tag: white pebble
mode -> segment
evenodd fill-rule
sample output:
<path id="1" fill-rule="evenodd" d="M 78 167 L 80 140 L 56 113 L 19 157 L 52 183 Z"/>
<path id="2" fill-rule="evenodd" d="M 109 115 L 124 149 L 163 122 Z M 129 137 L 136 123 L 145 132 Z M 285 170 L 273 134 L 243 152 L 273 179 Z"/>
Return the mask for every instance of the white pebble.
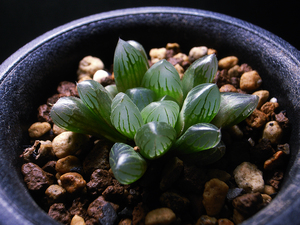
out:
<path id="1" fill-rule="evenodd" d="M 233 173 L 234 175 L 235 180 L 239 188 L 243 188 L 245 191 L 250 192 L 263 192 L 264 188 L 264 183 L 262 171 L 259 170 L 255 165 L 248 162 L 244 162 L 237 166 Z"/>
<path id="2" fill-rule="evenodd" d="M 101 83 L 101 80 L 104 78 L 109 76 L 109 73 L 107 71 L 103 70 L 97 70 L 93 76 L 93 80 L 97 81 L 97 82 Z"/>
<path id="3" fill-rule="evenodd" d="M 270 102 L 275 103 L 277 103 L 277 98 L 274 97 L 270 99 Z"/>

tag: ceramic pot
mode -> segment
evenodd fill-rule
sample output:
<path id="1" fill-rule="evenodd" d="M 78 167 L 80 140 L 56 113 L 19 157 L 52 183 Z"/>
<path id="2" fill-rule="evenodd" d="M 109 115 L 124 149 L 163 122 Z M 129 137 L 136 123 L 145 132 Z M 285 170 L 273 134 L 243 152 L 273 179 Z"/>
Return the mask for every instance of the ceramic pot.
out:
<path id="1" fill-rule="evenodd" d="M 50 31 L 30 42 L 6 60 L 0 67 L 0 94 L 1 98 L 0 113 L 0 224 L 58 224 L 39 208 L 30 195 L 24 183 L 20 169 L 22 161 L 19 157 L 23 150 L 23 143 L 28 143 L 27 130 L 31 122 L 35 120 L 37 107 L 44 102 L 54 92 L 59 81 L 64 80 L 76 81 L 76 72 L 80 59 L 87 55 L 97 56 L 103 60 L 105 65 L 111 65 L 115 46 L 119 37 L 125 40 L 133 39 L 143 44 L 147 52 L 152 47 L 162 47 L 169 42 L 176 42 L 180 44 L 183 52 L 188 52 L 191 47 L 202 45 L 212 47 L 218 50 L 219 58 L 230 55 L 238 56 L 240 63 L 246 62 L 258 71 L 264 81 L 263 88 L 270 91 L 270 96 L 276 96 L 282 108 L 287 110 L 287 116 L 292 122 L 292 130 L 290 138 L 291 157 L 281 191 L 269 205 L 244 223 L 249 224 L 299 224 L 300 200 L 300 163 L 299 158 L 300 104 L 299 100 L 300 68 L 300 55 L 299 51 L 280 38 L 258 27 L 235 18 L 207 11 L 183 8 L 163 7 L 147 7 L 113 11 L 94 15 L 74 21 Z"/>

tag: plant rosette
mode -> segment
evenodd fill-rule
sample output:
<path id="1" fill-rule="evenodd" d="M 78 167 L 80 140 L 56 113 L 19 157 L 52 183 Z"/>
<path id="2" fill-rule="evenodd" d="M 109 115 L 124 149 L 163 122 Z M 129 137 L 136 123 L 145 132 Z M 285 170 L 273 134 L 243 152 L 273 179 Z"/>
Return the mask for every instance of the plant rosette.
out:
<path id="1" fill-rule="evenodd" d="M 212 83 L 217 72 L 218 66 L 218 61 L 215 54 L 206 55 L 193 62 L 185 72 L 182 79 L 173 65 L 165 59 L 158 61 L 150 67 L 143 45 L 135 41 L 125 41 L 120 38 L 115 49 L 113 66 L 115 83 L 104 87 L 96 81 L 92 80 L 83 81 L 77 84 L 78 93 L 80 98 L 74 97 L 61 97 L 52 108 L 50 114 L 53 121 L 56 125 L 66 130 L 106 138 L 115 143 L 110 151 L 109 163 L 115 177 L 121 184 L 130 184 L 141 178 L 147 169 L 148 164 L 159 158 L 180 155 L 184 157 L 197 159 L 200 164 L 214 163 L 224 156 L 226 147 L 221 140 L 222 129 L 239 123 L 249 116 L 258 105 L 258 96 L 248 94 L 220 92 L 216 84 Z"/>

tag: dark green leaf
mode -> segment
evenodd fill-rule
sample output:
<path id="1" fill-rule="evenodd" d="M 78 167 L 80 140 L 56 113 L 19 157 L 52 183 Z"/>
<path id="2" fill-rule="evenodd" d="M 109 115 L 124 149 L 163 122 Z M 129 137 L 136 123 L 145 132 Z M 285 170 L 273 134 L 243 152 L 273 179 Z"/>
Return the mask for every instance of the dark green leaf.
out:
<path id="1" fill-rule="evenodd" d="M 176 142 L 174 146 L 174 147 L 178 153 L 183 154 L 188 154 L 197 152 L 211 148 L 215 147 L 220 141 L 221 139 L 221 133 L 220 129 L 219 129 L 213 125 L 208 123 L 198 123 L 198 124 L 191 126 Z"/>
<path id="2" fill-rule="evenodd" d="M 218 127 L 229 127 L 235 125 L 239 123 L 248 117 L 254 110 L 257 106 L 258 102 L 258 96 L 254 95 L 245 94 L 237 93 L 227 93 L 223 92 L 225 93 L 221 93 L 221 100 L 220 109 L 218 113 L 215 117 L 211 122 L 213 124 L 217 126 Z"/>
<path id="3" fill-rule="evenodd" d="M 114 127 L 122 134 L 131 139 L 133 139 L 136 132 L 144 123 L 142 117 L 138 108 L 126 94 L 122 93 L 118 93 L 115 97 L 112 102 L 111 109 L 111 121 Z"/>
<path id="4" fill-rule="evenodd" d="M 156 121 L 159 122 L 165 122 L 169 124 L 170 126 L 175 127 L 179 112 L 179 106 L 177 103 L 173 101 L 166 100 L 164 101 L 153 102 L 144 108 L 141 112 L 142 117 L 145 123 Z"/>
<path id="5" fill-rule="evenodd" d="M 148 62 L 141 53 L 141 52 L 131 45 L 121 39 L 119 39 L 115 52 L 114 57 L 114 65 L 113 63 L 114 71 L 114 76 L 116 85 L 119 92 L 124 92 L 128 89 L 136 87 L 140 87 L 143 77 L 148 68 Z"/>
<path id="6" fill-rule="evenodd" d="M 216 57 L 215 54 L 211 54 L 202 57 L 198 59 L 191 65 L 189 67 L 184 74 L 182 81 L 183 89 L 184 96 L 186 96 L 189 91 L 194 87 L 200 84 L 205 83 L 211 83 L 213 80 L 216 74 L 218 67 L 218 62 Z"/>
<path id="7" fill-rule="evenodd" d="M 218 112 L 220 105 L 220 93 L 218 87 L 214 84 L 204 83 L 206 84 L 201 84 L 193 88 L 188 94 L 183 104 L 176 126 L 176 128 L 178 135 L 182 134 L 184 132 L 191 126 L 198 123 L 207 123 L 211 121 Z"/>
<path id="8" fill-rule="evenodd" d="M 87 106 L 83 103 L 81 99 L 74 97 L 62 97 L 55 103 L 51 110 L 50 115 L 54 123 L 58 126 L 66 130 L 75 132 L 80 133 L 92 135 L 99 137 L 103 136 L 108 139 L 115 142 L 120 141 L 126 142 L 127 139 L 119 133 L 114 129 L 110 127 L 102 120 L 89 110 Z"/>
<path id="9" fill-rule="evenodd" d="M 117 95 L 118 91 L 118 90 L 115 84 L 113 84 L 105 86 L 105 88 L 111 96 L 113 98 Z"/>
<path id="10" fill-rule="evenodd" d="M 124 93 L 127 94 L 133 102 L 139 109 L 140 111 L 149 104 L 154 101 L 155 97 L 155 93 L 151 90 L 146 88 L 144 88 L 138 87 L 140 88 L 135 88 L 129 89 Z"/>
<path id="11" fill-rule="evenodd" d="M 176 133 L 175 129 L 166 123 L 162 122 L 151 122 L 142 126 L 137 132 L 134 139 L 136 144 L 140 149 L 140 151 L 141 155 L 148 159 L 155 159 L 160 157 L 163 155 L 170 149 L 176 138 Z"/>
<path id="12" fill-rule="evenodd" d="M 122 143 L 115 143 L 112 148 L 110 152 L 109 160 L 110 166 L 115 177 L 121 184 L 129 184 L 134 182 L 141 178 L 145 172 L 147 168 L 147 164 L 145 160 L 136 152 L 134 150 L 132 147 L 126 144 Z"/>
<path id="13" fill-rule="evenodd" d="M 136 41 L 132 40 L 131 40 L 127 41 L 127 42 L 141 52 L 141 53 L 148 63 L 148 58 L 145 50 L 141 44 Z M 149 63 L 148 66 L 149 68 Z"/>
<path id="14" fill-rule="evenodd" d="M 112 126 L 111 123 L 110 118 L 111 108 L 112 98 L 111 96 L 103 86 L 99 83 L 93 80 L 86 80 L 77 84 L 77 87 L 78 93 L 81 99 L 86 106 L 97 116 L 103 118 L 106 123 L 110 126 Z"/>
<path id="15" fill-rule="evenodd" d="M 142 83 L 142 86 L 146 88 L 150 89 L 156 93 L 156 97 L 159 98 L 163 97 L 166 95 L 168 95 L 175 99 L 180 106 L 182 103 L 183 96 L 182 87 L 181 81 L 178 73 L 172 64 L 167 61 L 164 59 L 156 63 L 151 67 L 147 71 L 144 76 Z"/>

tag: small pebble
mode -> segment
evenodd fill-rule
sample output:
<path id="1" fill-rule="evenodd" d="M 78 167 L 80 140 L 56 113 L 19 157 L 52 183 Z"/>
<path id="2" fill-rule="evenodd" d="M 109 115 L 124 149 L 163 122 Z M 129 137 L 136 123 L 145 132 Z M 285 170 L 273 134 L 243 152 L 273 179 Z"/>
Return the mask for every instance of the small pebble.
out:
<path id="1" fill-rule="evenodd" d="M 166 48 L 154 48 L 150 50 L 149 54 L 151 58 L 151 63 L 153 64 L 159 61 L 160 60 L 165 59 L 166 55 L 166 50 L 167 52 Z"/>
<path id="2" fill-rule="evenodd" d="M 220 218 L 222 219 L 218 219 L 217 223 L 218 222 L 217 224 L 220 225 L 234 225 L 234 224 L 231 220 L 224 218 Z"/>
<path id="3" fill-rule="evenodd" d="M 36 139 L 44 135 L 51 130 L 51 126 L 50 123 L 46 122 L 35 122 L 37 123 L 33 123 L 28 130 L 29 136 L 32 138 Z"/>
<path id="4" fill-rule="evenodd" d="M 79 63 L 79 67 L 77 73 L 78 77 L 79 76 L 83 74 L 92 77 L 97 70 L 101 70 L 104 69 L 104 65 L 102 61 L 99 58 L 91 56 L 85 56 Z"/>
<path id="5" fill-rule="evenodd" d="M 189 52 L 189 56 L 188 56 L 190 61 L 192 62 L 206 55 L 207 55 L 208 49 L 206 46 L 200 46 L 198 47 L 193 47 Z"/>
<path id="6" fill-rule="evenodd" d="M 75 172 L 71 172 L 63 174 L 60 178 L 61 184 L 64 188 L 65 188 L 68 193 L 75 193 L 80 191 L 84 188 L 86 187 L 86 182 L 81 175 Z"/>
<path id="7" fill-rule="evenodd" d="M 63 130 L 65 129 L 59 127 L 55 124 L 53 124 L 53 128 L 52 129 L 55 136 L 56 136 L 66 131 L 67 130 Z"/>
<path id="8" fill-rule="evenodd" d="M 86 224 L 83 218 L 77 215 L 73 216 L 73 217 L 71 221 L 70 225 L 85 225 Z"/>
<path id="9" fill-rule="evenodd" d="M 266 185 L 265 184 L 263 193 L 268 195 L 272 195 L 276 193 L 277 193 L 276 189 L 270 185 Z"/>
<path id="10" fill-rule="evenodd" d="M 109 76 L 108 72 L 104 70 L 98 70 L 98 72 L 97 70 L 93 76 L 93 80 L 98 81 L 96 82 L 101 83 L 102 79 L 103 79 Z"/>
<path id="11" fill-rule="evenodd" d="M 104 205 L 102 209 L 103 215 L 103 217 L 100 217 L 99 220 L 99 224 L 102 225 L 115 225 L 118 219 L 117 213 L 116 212 L 112 205 L 109 203 L 108 203 Z"/>
<path id="12" fill-rule="evenodd" d="M 196 225 L 217 225 L 217 219 L 215 217 L 211 217 L 207 215 L 203 215 L 197 220 Z"/>
<path id="13" fill-rule="evenodd" d="M 76 168 L 81 167 L 81 163 L 79 159 L 76 156 L 70 155 L 67 156 L 58 160 L 57 161 L 55 168 L 58 173 L 63 174 L 69 172 L 74 168 Z"/>
<path id="14" fill-rule="evenodd" d="M 66 196 L 66 190 L 62 187 L 60 185 L 54 184 L 52 185 L 51 185 L 46 189 L 45 193 L 47 197 L 48 202 L 52 204 L 55 203 L 59 202 L 63 202 Z"/>
<path id="15" fill-rule="evenodd" d="M 79 150 L 82 145 L 88 141 L 88 136 L 83 134 L 75 133 L 70 131 L 66 131 L 57 136 L 53 139 L 52 144 L 53 150 L 55 154 L 58 158 L 62 158 L 75 153 Z"/>
<path id="16" fill-rule="evenodd" d="M 232 204 L 234 208 L 244 215 L 250 216 L 257 212 L 259 209 L 261 203 L 263 203 L 263 198 L 261 194 L 257 192 L 253 193 L 248 193 L 238 197 L 233 200 Z"/>
<path id="17" fill-rule="evenodd" d="M 231 84 L 226 84 L 222 86 L 221 87 L 219 90 L 221 92 L 238 92 L 236 88 Z"/>
<path id="18" fill-rule="evenodd" d="M 253 164 L 248 162 L 244 162 L 237 166 L 233 172 L 235 180 L 239 188 L 243 188 L 246 192 L 263 192 L 264 188 L 264 182 L 263 178 L 262 171 L 259 170 L 256 165 Z"/>
<path id="19" fill-rule="evenodd" d="M 237 65 L 238 61 L 238 58 L 235 56 L 229 56 L 224 58 L 223 58 L 219 60 L 218 65 L 220 69 L 229 69 L 236 65 Z"/>
<path id="20" fill-rule="evenodd" d="M 44 192 L 50 185 L 54 183 L 54 176 L 51 174 L 44 171 L 37 165 L 33 163 L 27 163 L 22 165 L 21 171 L 24 177 L 24 180 L 27 185 L 27 188 L 32 191 L 39 192 Z"/>
<path id="21" fill-rule="evenodd" d="M 171 209 L 167 208 L 158 208 L 151 211 L 146 215 L 145 220 L 145 225 L 166 225 L 170 224 L 176 220 L 176 216 L 174 212 Z"/>
<path id="22" fill-rule="evenodd" d="M 265 90 L 259 90 L 261 91 L 257 91 L 253 93 L 253 95 L 257 95 L 259 97 L 259 101 L 257 106 L 257 110 L 258 109 L 266 102 L 269 97 L 269 91 Z"/>
<path id="23" fill-rule="evenodd" d="M 205 188 L 203 194 L 203 204 L 207 213 L 207 215 L 212 216 L 219 214 L 225 202 L 227 193 L 229 188 L 227 184 L 224 182 L 219 180 L 219 179 L 214 178 L 207 182 L 206 181 Z"/>
<path id="24" fill-rule="evenodd" d="M 260 76 L 257 72 L 258 71 L 252 70 L 254 71 L 244 72 L 240 79 L 240 86 L 241 90 L 248 92 L 250 92 L 254 91 L 260 87 L 262 83 L 262 80 Z"/>
<path id="25" fill-rule="evenodd" d="M 270 140 L 272 144 L 276 144 L 280 142 L 282 135 L 283 131 L 280 126 L 276 121 L 270 121 L 265 125 L 265 129 L 264 127 L 262 138 L 265 138 Z"/>

